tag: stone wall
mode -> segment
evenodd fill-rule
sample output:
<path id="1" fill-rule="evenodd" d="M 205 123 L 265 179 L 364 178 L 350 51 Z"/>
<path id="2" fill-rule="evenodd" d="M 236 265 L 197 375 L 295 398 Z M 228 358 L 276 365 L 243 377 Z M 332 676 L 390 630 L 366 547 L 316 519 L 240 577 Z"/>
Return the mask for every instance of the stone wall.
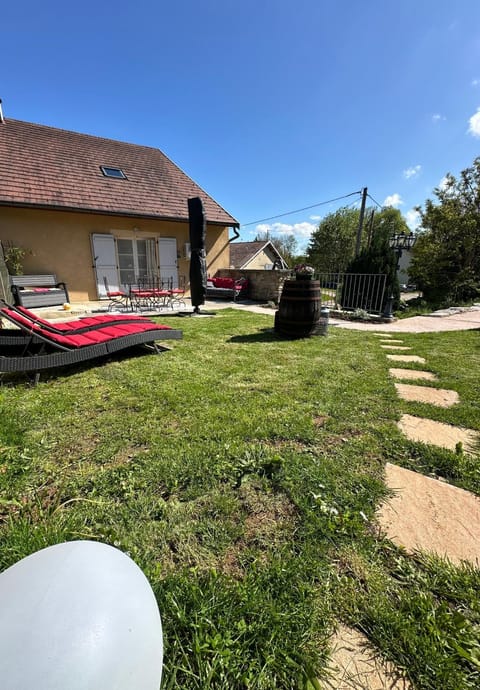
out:
<path id="1" fill-rule="evenodd" d="M 243 270 L 237 269 L 219 269 L 215 276 L 222 277 L 230 277 L 235 278 L 244 277 L 249 280 L 249 298 L 256 301 L 265 302 L 271 301 L 275 303 L 279 302 L 281 292 L 284 282 L 291 276 L 291 271 L 287 270 L 274 270 L 252 269 Z"/>

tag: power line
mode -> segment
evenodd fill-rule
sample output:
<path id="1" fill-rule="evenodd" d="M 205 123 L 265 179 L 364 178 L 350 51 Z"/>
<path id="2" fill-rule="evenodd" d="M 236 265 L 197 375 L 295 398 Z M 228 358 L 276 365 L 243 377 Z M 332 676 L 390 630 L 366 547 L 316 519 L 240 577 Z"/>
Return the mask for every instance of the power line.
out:
<path id="1" fill-rule="evenodd" d="M 384 208 L 384 206 L 380 204 L 368 193 L 367 197 L 368 196 L 379 208 Z"/>
<path id="2" fill-rule="evenodd" d="M 361 191 L 357 191 L 336 198 L 321 202 L 316 204 L 292 211 L 284 213 L 271 217 L 258 220 L 244 224 L 241 224 L 241 227 L 245 227 L 256 224 L 272 220 L 279 218 L 308 210 L 340 200 L 355 195 L 361 194 Z"/>

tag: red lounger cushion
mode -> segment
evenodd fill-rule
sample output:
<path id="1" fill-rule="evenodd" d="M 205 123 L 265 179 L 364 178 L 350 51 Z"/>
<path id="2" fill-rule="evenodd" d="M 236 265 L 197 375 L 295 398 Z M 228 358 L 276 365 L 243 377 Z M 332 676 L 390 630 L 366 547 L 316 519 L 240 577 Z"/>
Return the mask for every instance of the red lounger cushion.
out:
<path id="1" fill-rule="evenodd" d="M 77 348 L 107 342 L 117 338 L 152 330 L 172 330 L 169 326 L 160 325 L 147 320 L 143 323 L 125 323 L 108 325 L 103 328 L 99 328 L 79 334 L 58 334 L 47 331 L 40 326 L 33 323 L 16 312 L 6 308 L 3 310 L 6 315 L 11 315 L 12 320 L 24 326 L 30 333 L 39 335 L 46 339 L 65 347 Z"/>
<path id="2" fill-rule="evenodd" d="M 247 279 L 242 279 L 242 278 L 234 280 L 233 278 L 223 277 L 218 277 L 209 279 L 213 284 L 214 287 L 217 288 L 231 289 L 231 290 L 235 289 L 239 290 L 246 286 L 248 282 Z"/>
<path id="3" fill-rule="evenodd" d="M 80 328 L 97 327 L 97 324 L 133 320 L 139 320 L 139 316 L 135 314 L 103 314 L 86 317 L 82 319 L 70 320 L 66 322 L 51 322 L 39 317 L 24 307 L 19 306 L 15 308 L 15 312 L 20 312 L 28 319 L 37 323 L 56 330 L 66 331 L 77 330 Z M 152 323 L 149 319 L 142 317 L 146 321 Z"/>

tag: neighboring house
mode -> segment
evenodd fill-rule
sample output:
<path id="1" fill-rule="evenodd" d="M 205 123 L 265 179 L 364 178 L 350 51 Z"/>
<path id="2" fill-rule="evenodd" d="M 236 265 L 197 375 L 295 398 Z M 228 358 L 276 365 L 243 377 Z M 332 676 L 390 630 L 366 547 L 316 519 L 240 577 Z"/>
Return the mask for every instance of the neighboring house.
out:
<path id="1" fill-rule="evenodd" d="M 210 273 L 230 266 L 229 228 L 238 228 L 238 222 L 158 149 L 98 137 L 10 119 L 0 119 L 0 240 L 25 249 L 24 273 L 54 274 L 67 284 L 72 301 L 93 300 L 105 294 L 104 276 L 111 290 L 133 282 L 136 276 L 150 273 L 173 279 L 174 284 L 189 273 L 189 248 L 188 197 L 202 197 L 207 223 L 206 244 L 208 269 Z"/>
<path id="2" fill-rule="evenodd" d="M 288 268 L 285 261 L 271 241 L 255 241 L 251 242 L 233 242 L 230 246 L 230 267 L 237 269 L 262 269 L 267 270 Z"/>

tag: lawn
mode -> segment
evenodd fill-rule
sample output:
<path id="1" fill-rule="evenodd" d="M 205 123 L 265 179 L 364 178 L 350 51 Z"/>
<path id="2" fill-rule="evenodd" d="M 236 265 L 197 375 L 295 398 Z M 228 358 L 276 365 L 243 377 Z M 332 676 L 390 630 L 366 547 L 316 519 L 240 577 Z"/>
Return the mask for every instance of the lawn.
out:
<path id="1" fill-rule="evenodd" d="M 480 368 L 479 332 L 401 336 L 439 377 L 439 386 L 456 388 L 463 402 L 454 409 L 438 410 L 399 401 L 388 373 L 388 361 L 375 335 L 331 328 L 328 336 L 295 341 L 279 340 L 273 334 L 271 317 L 226 309 L 211 318 L 170 318 L 168 324 L 184 330 L 184 338 L 162 355 L 126 357 L 45 377 L 34 389 L 21 379 L 6 381 L 0 391 L 0 571 L 40 548 L 67 540 L 94 539 L 114 545 L 130 555 L 147 575 L 158 600 L 164 628 L 165 660 L 162 689 L 288 690 L 314 688 L 325 671 L 329 637 L 339 620 L 364 632 L 385 656 L 404 669 L 416 688 L 440 689 L 478 688 L 480 683 L 480 572 L 421 555 L 410 557 L 380 535 L 374 520 L 375 507 L 387 494 L 382 477 L 386 460 L 441 477 L 480 494 L 479 459 L 430 448 L 404 440 L 394 424 L 404 410 L 480 430 L 478 375 Z"/>

